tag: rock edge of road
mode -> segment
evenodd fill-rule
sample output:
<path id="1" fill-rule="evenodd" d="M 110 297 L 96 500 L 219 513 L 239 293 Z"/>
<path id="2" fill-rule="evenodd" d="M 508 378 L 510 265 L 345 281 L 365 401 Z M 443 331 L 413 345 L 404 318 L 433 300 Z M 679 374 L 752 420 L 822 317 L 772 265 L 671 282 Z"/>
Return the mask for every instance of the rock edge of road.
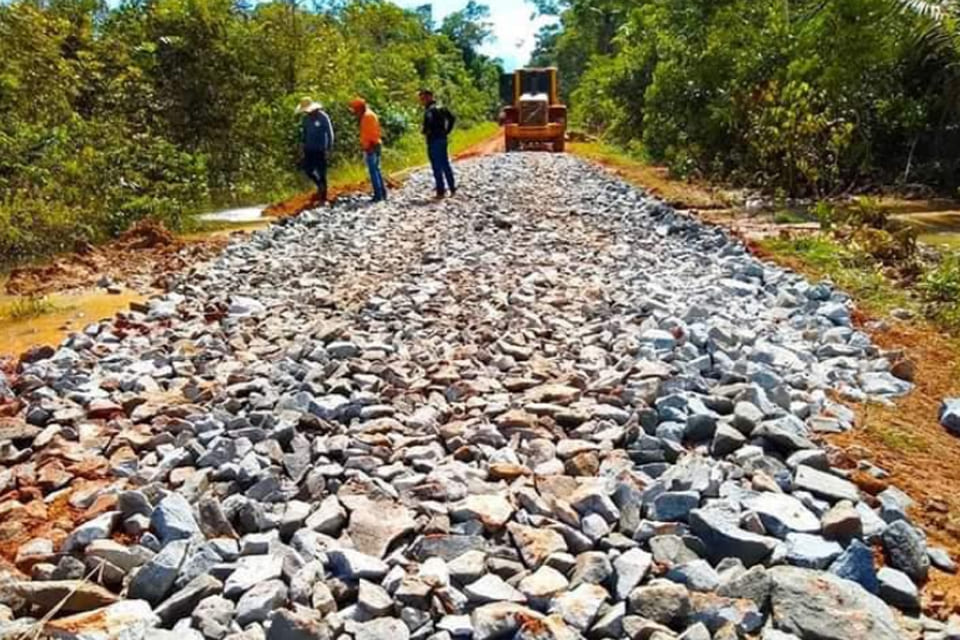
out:
<path id="1" fill-rule="evenodd" d="M 0 571 L 0 638 L 38 632 L 57 638 L 217 640 L 303 639 L 558 640 L 582 638 L 825 640 L 958 637 L 958 626 L 920 615 L 920 590 L 930 572 L 956 568 L 908 518 L 909 497 L 892 487 L 872 497 L 862 494 L 819 436 L 854 428 L 854 412 L 834 400 L 889 402 L 912 387 L 892 374 L 890 358 L 852 325 L 847 295 L 752 257 L 740 243 L 574 157 L 511 153 L 477 158 L 456 165 L 462 186 L 456 198 L 430 202 L 430 176 L 418 172 L 384 204 L 343 198 L 330 210 L 310 211 L 230 244 L 217 259 L 179 276 L 169 293 L 113 320 L 92 324 L 54 349 L 36 349 L 23 358 L 15 375 L 0 376 L 0 394 L 23 407 L 0 423 L 0 549 L 19 571 Z M 861 471 L 882 480 L 885 471 L 861 460 Z"/>

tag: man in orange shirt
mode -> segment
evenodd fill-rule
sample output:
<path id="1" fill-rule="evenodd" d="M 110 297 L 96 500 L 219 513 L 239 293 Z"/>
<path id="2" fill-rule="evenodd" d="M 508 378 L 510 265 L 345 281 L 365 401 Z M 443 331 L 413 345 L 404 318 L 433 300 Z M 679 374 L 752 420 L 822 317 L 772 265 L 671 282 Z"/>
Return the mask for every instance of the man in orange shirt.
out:
<path id="1" fill-rule="evenodd" d="M 363 98 L 356 98 L 349 104 L 352 110 L 359 120 L 360 132 L 360 140 L 374 193 L 373 202 L 386 201 L 387 193 L 380 166 L 381 162 L 382 143 L 380 126 L 378 117 L 367 105 Z"/>

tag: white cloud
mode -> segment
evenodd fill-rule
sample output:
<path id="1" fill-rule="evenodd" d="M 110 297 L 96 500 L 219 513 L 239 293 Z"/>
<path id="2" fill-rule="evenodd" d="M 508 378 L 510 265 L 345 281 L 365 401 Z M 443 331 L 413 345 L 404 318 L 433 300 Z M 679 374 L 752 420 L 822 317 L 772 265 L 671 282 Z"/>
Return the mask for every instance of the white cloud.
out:
<path id="1" fill-rule="evenodd" d="M 493 25 L 493 39 L 480 49 L 484 54 L 502 59 L 507 70 L 526 64 L 536 44 L 536 35 L 541 27 L 552 22 L 555 18 L 543 16 L 534 16 L 534 7 L 523 0 L 479 0 L 489 6 Z M 463 8 L 468 0 L 436 0 L 432 2 L 435 19 L 438 23 L 449 13 Z M 401 6 L 412 8 L 429 2 L 429 0 L 396 0 Z"/>
<path id="2" fill-rule="evenodd" d="M 486 44 L 482 48 L 483 53 L 491 56 L 503 58 L 508 67 L 521 66 L 527 63 L 536 44 L 536 35 L 541 27 L 552 22 L 553 18 L 542 16 L 532 17 L 533 11 L 531 6 L 515 0 L 511 2 L 501 2 L 491 3 L 491 16 L 495 40 Z"/>

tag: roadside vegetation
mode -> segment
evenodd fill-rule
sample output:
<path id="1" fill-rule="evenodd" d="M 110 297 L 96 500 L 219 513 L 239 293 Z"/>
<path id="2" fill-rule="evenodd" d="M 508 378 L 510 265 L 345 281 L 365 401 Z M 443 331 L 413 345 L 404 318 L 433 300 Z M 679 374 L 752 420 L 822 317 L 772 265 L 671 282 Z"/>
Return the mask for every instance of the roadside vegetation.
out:
<path id="1" fill-rule="evenodd" d="M 297 170 L 298 117 L 293 112 L 303 94 L 325 103 L 336 125 L 333 176 L 358 176 L 359 156 L 355 121 L 346 105 L 355 95 L 363 95 L 380 115 L 385 135 L 385 163 L 390 169 L 422 162 L 417 89 L 428 84 L 456 111 L 467 137 L 479 135 L 498 108 L 500 64 L 476 52 L 490 33 L 486 7 L 473 3 L 435 25 L 428 7 L 414 11 L 376 0 L 314 3 L 312 10 L 290 2 L 237 3 L 230 0 L 164 0 L 107 4 L 94 0 L 17 1 L 0 4 L 0 268 L 116 236 L 138 219 L 154 218 L 172 229 L 182 229 L 194 212 L 213 206 L 250 204 L 288 195 L 303 186 Z"/>
<path id="2" fill-rule="evenodd" d="M 11 321 L 13 322 L 27 320 L 45 315 L 57 309 L 57 306 L 48 297 L 42 296 L 24 296 L 17 297 L 6 303 L 0 303 L 0 321 Z"/>
<path id="3" fill-rule="evenodd" d="M 800 268 L 831 279 L 865 305 L 868 311 L 885 314 L 897 309 L 907 311 L 913 316 L 926 318 L 942 329 L 955 335 L 960 335 L 960 253 L 948 250 L 938 250 L 918 244 L 916 227 L 892 218 L 888 210 L 871 198 L 859 197 L 846 204 L 818 203 L 811 212 L 819 222 L 820 230 L 814 234 L 787 235 L 760 240 L 760 247 L 775 255 L 796 260 Z"/>
<path id="4" fill-rule="evenodd" d="M 575 125 L 652 162 L 668 166 L 674 174 L 762 189 L 772 195 L 824 198 L 874 185 L 923 185 L 954 196 L 960 183 L 960 55 L 956 27 L 957 2 L 913 0 L 600 0 L 535 0 L 542 12 L 559 16 L 559 24 L 546 27 L 540 34 L 534 62 L 558 65 Z"/>

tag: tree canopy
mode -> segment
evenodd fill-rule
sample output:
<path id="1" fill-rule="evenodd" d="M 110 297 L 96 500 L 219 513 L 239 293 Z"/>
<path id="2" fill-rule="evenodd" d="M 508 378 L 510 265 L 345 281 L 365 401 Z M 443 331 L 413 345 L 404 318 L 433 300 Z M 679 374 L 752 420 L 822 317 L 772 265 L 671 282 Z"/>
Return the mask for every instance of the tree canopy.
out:
<path id="1" fill-rule="evenodd" d="M 952 191 L 960 182 L 960 122 L 955 3 L 918 0 L 535 0 L 541 11 L 559 15 L 560 25 L 541 31 L 534 62 L 559 65 L 574 123 L 672 167 L 679 175 L 707 175 L 796 195 L 828 195 L 865 183 L 921 182 Z"/>

